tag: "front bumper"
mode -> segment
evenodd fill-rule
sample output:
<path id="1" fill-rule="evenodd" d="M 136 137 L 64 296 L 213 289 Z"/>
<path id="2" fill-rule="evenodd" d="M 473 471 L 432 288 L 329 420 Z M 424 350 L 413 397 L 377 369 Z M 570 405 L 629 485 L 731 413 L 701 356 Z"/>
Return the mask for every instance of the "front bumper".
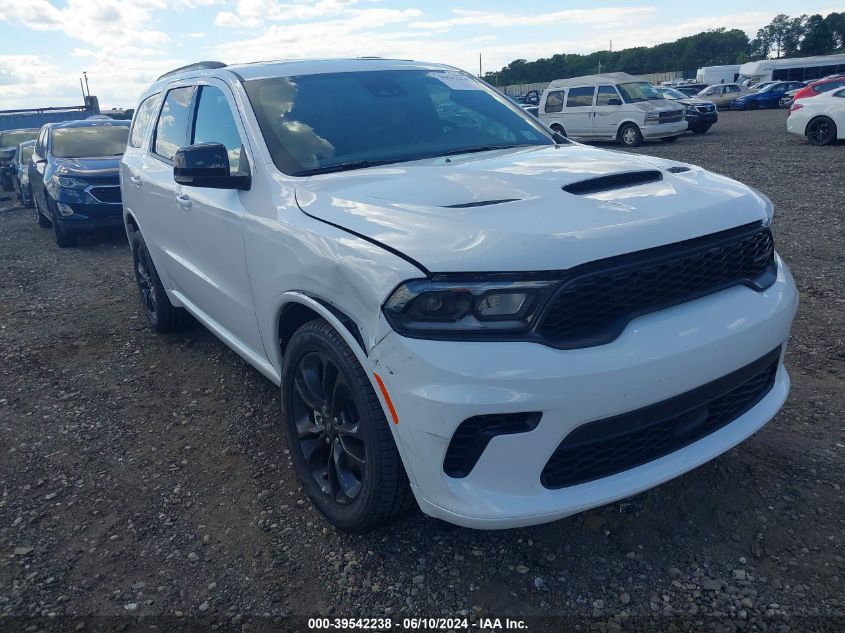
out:
<path id="1" fill-rule="evenodd" d="M 668 123 L 648 124 L 644 125 L 640 128 L 644 139 L 657 139 L 679 135 L 686 131 L 688 126 L 686 120 L 682 120 L 674 123 Z"/>
<path id="2" fill-rule="evenodd" d="M 539 476 L 553 452 L 568 433 L 584 423 L 626 413 L 679 395 L 733 372 L 785 344 L 798 302 L 794 281 L 780 258 L 777 281 L 762 293 L 738 286 L 690 302 L 637 318 L 613 343 L 587 349 L 559 350 L 532 343 L 449 342 L 408 339 L 391 332 L 371 352 L 372 369 L 385 380 L 400 422 L 392 427 L 419 505 L 428 514 L 463 526 L 488 529 L 516 527 L 551 521 L 640 492 L 682 474 L 719 455 L 758 430 L 775 415 L 787 396 L 790 381 L 781 359 L 772 390 L 750 410 L 717 431 L 677 451 L 623 472 L 561 489 L 544 488 Z M 540 423 L 532 431 L 493 437 L 466 478 L 451 478 L 443 472 L 444 457 L 455 429 L 465 419 L 479 415 L 526 412 L 542 411 Z"/>
<path id="3" fill-rule="evenodd" d="M 122 203 L 100 203 L 90 204 L 74 202 L 60 202 L 73 210 L 73 214 L 68 216 L 59 215 L 58 219 L 64 229 L 70 232 L 84 232 L 103 229 L 123 228 L 123 220 Z"/>
<path id="4" fill-rule="evenodd" d="M 714 124 L 718 121 L 718 113 L 714 108 L 714 111 L 706 113 L 697 112 L 693 113 L 688 111 L 686 115 L 686 119 L 689 129 L 692 129 L 712 126 Z"/>

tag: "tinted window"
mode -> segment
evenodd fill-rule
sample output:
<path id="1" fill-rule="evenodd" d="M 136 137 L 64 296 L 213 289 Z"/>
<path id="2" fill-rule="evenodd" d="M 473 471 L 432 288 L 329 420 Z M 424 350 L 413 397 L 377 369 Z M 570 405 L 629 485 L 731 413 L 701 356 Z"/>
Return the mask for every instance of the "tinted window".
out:
<path id="1" fill-rule="evenodd" d="M 20 164 L 26 164 L 30 159 L 33 153 L 34 147 L 30 145 L 23 148 L 21 157 L 20 158 Z"/>
<path id="2" fill-rule="evenodd" d="M 207 143 L 211 142 L 220 143 L 226 147 L 229 158 L 230 171 L 233 175 L 239 173 L 242 142 L 229 103 L 221 90 L 213 86 L 203 86 L 199 96 L 192 143 Z"/>
<path id="3" fill-rule="evenodd" d="M 507 147 L 554 144 L 536 120 L 506 104 L 502 96 L 471 76 L 458 71 L 432 70 L 390 70 L 319 74 L 291 77 L 276 77 L 246 81 L 245 88 L 276 166 L 284 173 L 299 175 L 359 167 L 365 162 L 398 162 L 459 153 L 484 147 Z"/>
<path id="4" fill-rule="evenodd" d="M 549 93 L 546 99 L 544 111 L 547 112 L 561 112 L 563 107 L 563 91 L 555 91 Z"/>
<path id="5" fill-rule="evenodd" d="M 123 155 L 126 147 L 129 129 L 123 125 L 98 125 L 94 126 L 59 128 L 53 128 L 51 152 L 54 157 L 61 158 L 79 158 L 113 156 Z"/>
<path id="6" fill-rule="evenodd" d="M 733 85 L 729 85 L 725 87 L 725 92 L 731 93 L 732 92 L 740 92 L 741 90 L 739 86 Z"/>
<path id="7" fill-rule="evenodd" d="M 839 98 L 845 98 L 845 90 L 840 90 L 840 91 L 833 93 L 832 97 L 833 96 Z"/>
<path id="8" fill-rule="evenodd" d="M 0 133 L 0 147 L 11 146 L 17 147 L 20 143 L 38 138 L 39 130 L 31 130 L 9 131 Z"/>
<path id="9" fill-rule="evenodd" d="M 570 88 L 567 95 L 566 108 L 575 107 L 593 106 L 593 96 L 596 88 L 591 86 L 589 87 L 580 87 Z"/>
<path id="10" fill-rule="evenodd" d="M 609 105 L 608 102 L 611 99 L 615 99 L 619 100 L 619 96 L 615 89 L 611 86 L 599 86 L 598 91 L 596 105 L 598 106 L 605 105 Z"/>
<path id="11" fill-rule="evenodd" d="M 129 146 L 137 148 L 142 146 L 143 141 L 152 125 L 159 101 L 159 94 L 155 94 L 145 99 L 139 106 L 136 112 L 132 125 L 129 142 Z"/>
<path id="12" fill-rule="evenodd" d="M 175 88 L 168 92 L 156 126 L 156 130 L 154 152 L 167 159 L 172 159 L 176 151 L 187 144 L 187 135 L 191 101 L 193 91 L 192 87 Z"/>

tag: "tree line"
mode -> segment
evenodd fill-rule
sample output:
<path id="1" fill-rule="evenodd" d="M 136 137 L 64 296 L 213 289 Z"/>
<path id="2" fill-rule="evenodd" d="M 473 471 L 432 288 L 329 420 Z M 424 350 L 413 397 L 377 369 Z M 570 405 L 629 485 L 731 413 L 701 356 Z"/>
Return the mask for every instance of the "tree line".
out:
<path id="1" fill-rule="evenodd" d="M 833 12 L 824 17 L 818 14 L 793 17 L 783 14 L 776 16 L 770 23 L 759 30 L 754 38 L 750 40 L 744 30 L 719 28 L 650 47 L 637 47 L 615 51 L 598 51 L 587 55 L 562 53 L 530 62 L 524 59 L 516 59 L 499 71 L 485 73 L 484 79 L 495 85 L 534 83 L 601 72 L 626 72 L 634 75 L 682 70 L 691 71 L 704 66 L 739 64 L 760 59 L 830 54 L 845 51 L 845 13 Z"/>

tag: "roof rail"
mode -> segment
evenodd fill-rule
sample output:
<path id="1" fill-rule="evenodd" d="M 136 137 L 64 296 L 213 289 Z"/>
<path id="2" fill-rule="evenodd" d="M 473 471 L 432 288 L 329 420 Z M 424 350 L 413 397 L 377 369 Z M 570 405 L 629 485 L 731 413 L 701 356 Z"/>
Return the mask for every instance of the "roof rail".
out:
<path id="1" fill-rule="evenodd" d="M 227 64 L 217 61 L 201 61 L 177 68 L 167 72 L 158 77 L 157 81 L 172 75 L 192 70 L 215 69 L 226 67 Z"/>

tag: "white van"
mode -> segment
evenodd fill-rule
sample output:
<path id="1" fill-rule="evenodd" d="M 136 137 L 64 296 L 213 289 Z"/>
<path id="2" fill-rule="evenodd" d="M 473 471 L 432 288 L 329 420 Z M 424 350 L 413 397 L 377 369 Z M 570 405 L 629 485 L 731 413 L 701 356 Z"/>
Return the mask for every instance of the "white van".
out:
<path id="1" fill-rule="evenodd" d="M 552 81 L 541 96 L 538 115 L 541 121 L 554 131 L 571 138 L 617 140 L 627 146 L 639 146 L 643 140 L 660 139 L 666 141 L 674 141 L 687 130 L 684 108 L 663 98 L 651 84 L 623 72 L 601 74 Z"/>

